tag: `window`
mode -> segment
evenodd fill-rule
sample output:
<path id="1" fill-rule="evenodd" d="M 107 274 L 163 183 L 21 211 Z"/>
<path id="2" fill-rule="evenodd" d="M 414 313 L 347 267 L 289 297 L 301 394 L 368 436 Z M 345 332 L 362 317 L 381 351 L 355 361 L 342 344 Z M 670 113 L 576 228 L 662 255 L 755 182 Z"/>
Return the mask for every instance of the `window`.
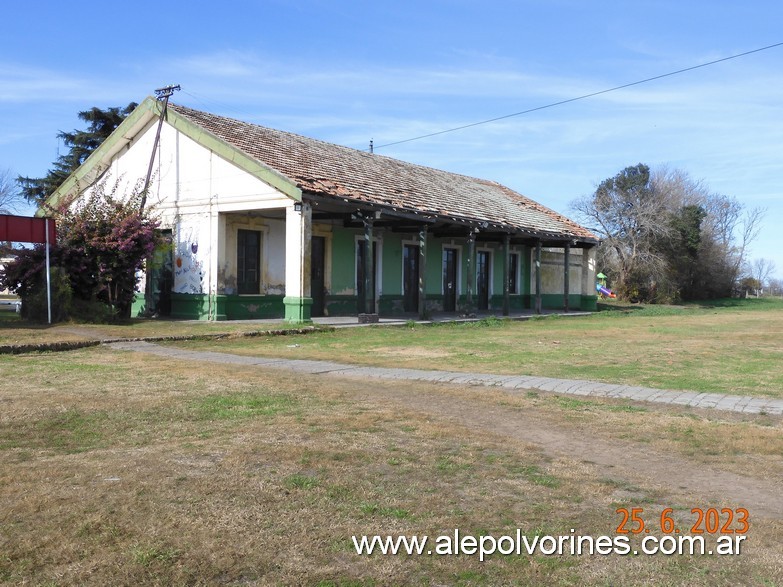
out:
<path id="1" fill-rule="evenodd" d="M 508 275 L 509 279 L 509 294 L 519 294 L 518 283 L 518 277 L 519 257 L 518 253 L 509 253 L 509 271 Z"/>
<path id="2" fill-rule="evenodd" d="M 260 263 L 261 233 L 257 231 L 241 229 L 237 231 L 237 288 L 239 294 L 258 294 L 260 291 Z"/>

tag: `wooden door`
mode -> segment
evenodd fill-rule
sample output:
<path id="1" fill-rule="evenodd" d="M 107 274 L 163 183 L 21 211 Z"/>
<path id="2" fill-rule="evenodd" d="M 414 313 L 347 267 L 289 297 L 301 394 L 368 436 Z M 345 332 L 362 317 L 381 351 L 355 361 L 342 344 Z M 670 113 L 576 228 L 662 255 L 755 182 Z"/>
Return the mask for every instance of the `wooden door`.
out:
<path id="1" fill-rule="evenodd" d="M 405 312 L 418 312 L 419 306 L 419 246 L 405 244 L 403 254 L 403 304 Z"/>
<path id="2" fill-rule="evenodd" d="M 443 310 L 447 312 L 452 312 L 456 311 L 457 294 L 457 250 L 452 248 L 443 248 Z"/>
<path id="3" fill-rule="evenodd" d="M 490 263 L 491 255 L 489 251 L 478 251 L 476 259 L 476 277 L 477 299 L 477 310 L 489 310 Z"/>
<path id="4" fill-rule="evenodd" d="M 311 297 L 313 301 L 310 314 L 314 317 L 319 317 L 324 316 L 325 304 L 325 238 L 320 236 L 313 236 L 311 239 Z"/>

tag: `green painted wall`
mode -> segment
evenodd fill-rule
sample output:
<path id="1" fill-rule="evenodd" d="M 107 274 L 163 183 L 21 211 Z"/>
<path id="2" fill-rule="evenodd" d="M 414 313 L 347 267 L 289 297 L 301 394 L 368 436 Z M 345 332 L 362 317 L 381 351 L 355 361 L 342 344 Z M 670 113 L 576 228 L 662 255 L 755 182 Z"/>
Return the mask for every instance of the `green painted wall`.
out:
<path id="1" fill-rule="evenodd" d="M 386 233 L 383 238 L 383 249 L 382 280 L 384 296 L 382 297 L 381 302 L 383 304 L 383 297 L 395 295 L 401 296 L 402 288 L 402 266 L 403 262 L 402 249 L 402 242 L 405 235 L 397 233 Z M 385 311 L 381 309 L 382 314 Z"/>
<path id="2" fill-rule="evenodd" d="M 189 294 L 172 294 L 172 317 L 207 320 L 211 309 L 214 319 L 283 319 L 285 315 L 284 297 L 280 295 L 272 296 L 213 296 Z M 356 238 L 363 235 L 362 231 L 354 229 L 334 228 L 331 234 L 331 284 L 325 300 L 326 316 L 356 316 L 358 306 L 355 290 Z M 385 231 L 382 234 L 382 294 L 379 299 L 379 310 L 382 315 L 403 315 L 402 269 L 404 242 L 417 243 L 418 235 Z M 461 277 L 460 295 L 457 302 L 459 308 L 465 308 L 467 285 L 467 241 L 460 239 L 436 239 L 430 236 L 427 243 L 427 307 L 429 312 L 441 311 L 443 303 L 442 288 L 442 253 L 444 245 L 458 247 Z M 531 290 L 531 249 L 527 247 L 512 248 L 520 257 L 519 278 L 520 294 L 510 296 L 510 310 L 519 311 L 533 308 L 535 295 Z M 503 248 L 499 245 L 494 247 L 481 247 L 492 251 L 492 294 L 490 300 L 490 310 L 497 313 L 503 312 Z M 596 296 L 571 294 L 568 305 L 574 310 L 596 310 Z M 548 294 L 541 296 L 544 309 L 560 309 L 563 305 L 563 295 Z M 143 305 L 143 296 L 138 296 L 133 308 L 136 313 Z M 472 295 L 476 303 L 475 281 Z"/>
<path id="3" fill-rule="evenodd" d="M 355 288 L 355 267 L 356 263 L 355 242 L 355 237 L 358 233 L 358 231 L 344 229 L 335 229 L 332 235 L 332 268 L 330 293 L 336 295 L 345 295 L 350 292 L 353 293 Z"/>
<path id="4" fill-rule="evenodd" d="M 283 319 L 285 315 L 284 296 L 278 295 L 255 296 L 241 295 L 234 295 L 230 296 L 217 296 L 219 309 L 226 319 L 232 320 L 255 319 Z"/>
<path id="5" fill-rule="evenodd" d="M 356 315 L 358 311 L 357 298 L 355 295 L 327 295 L 325 302 L 325 308 L 327 316 L 349 316 Z"/>
<path id="6" fill-rule="evenodd" d="M 210 307 L 209 300 L 209 296 L 205 294 L 189 294 L 171 293 L 172 305 L 171 317 L 179 319 L 201 320 L 205 320 L 209 319 L 209 311 Z"/>
<path id="7" fill-rule="evenodd" d="M 438 307 L 442 309 L 443 298 L 442 294 L 443 282 L 442 272 L 443 254 L 442 249 L 443 239 L 436 239 L 428 238 L 427 243 L 427 262 L 426 271 L 427 293 L 428 305 L 434 301 L 438 301 Z"/>
<path id="8" fill-rule="evenodd" d="M 172 293 L 172 317 L 181 319 L 202 320 L 209 320 L 210 309 L 215 320 L 272 319 L 283 319 L 285 312 L 283 296 L 275 296 L 219 295 L 210 297 L 206 294 L 186 294 Z"/>

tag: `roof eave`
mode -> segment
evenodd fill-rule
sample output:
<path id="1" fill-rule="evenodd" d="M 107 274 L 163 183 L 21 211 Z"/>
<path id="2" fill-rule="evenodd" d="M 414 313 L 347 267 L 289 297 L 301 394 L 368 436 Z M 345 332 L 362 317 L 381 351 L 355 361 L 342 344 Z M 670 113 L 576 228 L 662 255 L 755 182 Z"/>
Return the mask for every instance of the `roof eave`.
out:
<path id="1" fill-rule="evenodd" d="M 90 155 L 45 201 L 46 206 L 53 208 L 61 204 L 65 198 L 94 183 L 108 166 L 115 155 L 133 141 L 140 132 L 155 119 L 160 117 L 162 106 L 158 100 L 148 96 Z M 205 148 L 209 149 L 255 177 L 274 187 L 294 200 L 301 201 L 302 193 L 294 181 L 255 159 L 169 108 L 166 115 L 167 123 Z M 44 214 L 43 206 L 36 211 L 37 216 Z"/>
<path id="2" fill-rule="evenodd" d="M 541 240 L 545 247 L 547 242 L 554 243 L 568 243 L 585 248 L 593 247 L 599 243 L 599 239 L 579 235 L 544 231 L 453 214 L 445 214 L 430 210 L 413 209 L 400 206 L 385 205 L 368 201 L 363 199 L 357 199 L 346 196 L 327 195 L 315 192 L 305 191 L 305 197 L 312 202 L 325 203 L 335 205 L 346 205 L 357 210 L 376 210 L 397 217 L 403 217 L 422 224 L 432 224 L 439 221 L 445 223 L 468 227 L 476 230 L 506 233 L 510 235 L 522 235 L 526 238 Z"/>
<path id="3" fill-rule="evenodd" d="M 89 186 L 98 179 L 115 154 L 132 142 L 136 135 L 156 117 L 160 114 L 158 102 L 153 97 L 148 97 L 132 111 L 111 134 L 108 138 L 104 140 L 76 170 L 70 174 L 62 184 L 46 198 L 44 204 L 49 207 L 54 208 L 81 186 Z M 36 217 L 44 213 L 43 206 L 36 211 Z"/>

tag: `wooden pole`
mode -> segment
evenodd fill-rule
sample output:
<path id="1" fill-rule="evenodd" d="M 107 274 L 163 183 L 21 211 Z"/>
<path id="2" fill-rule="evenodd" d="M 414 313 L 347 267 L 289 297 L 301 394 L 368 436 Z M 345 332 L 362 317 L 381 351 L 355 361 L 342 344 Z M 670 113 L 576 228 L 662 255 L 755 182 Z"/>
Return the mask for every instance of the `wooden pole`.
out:
<path id="1" fill-rule="evenodd" d="M 423 224 L 420 228 L 418 237 L 419 243 L 418 283 L 418 311 L 420 320 L 426 320 L 429 318 L 426 305 L 427 304 L 426 295 L 426 257 L 427 235 L 427 226 Z"/>
<path id="2" fill-rule="evenodd" d="M 50 275 L 50 251 L 49 232 L 48 228 L 49 224 L 49 219 L 45 217 L 45 234 L 46 232 L 45 241 L 45 266 L 46 276 L 47 298 L 48 324 L 52 324 L 51 290 Z"/>
<path id="3" fill-rule="evenodd" d="M 173 92 L 180 89 L 180 85 L 174 85 L 155 90 L 159 100 L 162 99 L 163 103 L 159 119 L 147 173 L 141 196 L 141 200 L 139 210 L 143 211 L 146 204 L 147 194 L 149 187 L 154 161 L 158 146 L 162 127 L 166 112 L 169 99 Z"/>
<path id="4" fill-rule="evenodd" d="M 373 306 L 372 276 L 373 268 L 373 218 L 364 218 L 365 236 L 365 252 L 363 272 L 364 272 L 364 313 L 369 314 L 375 314 L 375 309 Z"/>
<path id="5" fill-rule="evenodd" d="M 570 279 L 570 251 L 571 245 L 570 243 L 566 243 L 564 251 L 564 262 L 565 266 L 564 271 L 564 311 L 569 312 Z"/>
<path id="6" fill-rule="evenodd" d="M 508 316 L 510 312 L 510 289 L 509 278 L 511 269 L 510 264 L 510 234 L 505 234 L 503 242 L 503 260 L 504 258 L 503 267 L 503 316 Z"/>
<path id="7" fill-rule="evenodd" d="M 469 314 L 473 313 L 473 286 L 475 282 L 475 241 L 476 233 L 474 229 L 471 229 L 468 238 L 468 248 L 466 268 L 467 272 L 466 308 L 466 313 Z"/>
<path id="8" fill-rule="evenodd" d="M 540 240 L 536 240 L 535 259 L 535 314 L 542 314 L 542 298 L 541 263 L 542 245 Z"/>

